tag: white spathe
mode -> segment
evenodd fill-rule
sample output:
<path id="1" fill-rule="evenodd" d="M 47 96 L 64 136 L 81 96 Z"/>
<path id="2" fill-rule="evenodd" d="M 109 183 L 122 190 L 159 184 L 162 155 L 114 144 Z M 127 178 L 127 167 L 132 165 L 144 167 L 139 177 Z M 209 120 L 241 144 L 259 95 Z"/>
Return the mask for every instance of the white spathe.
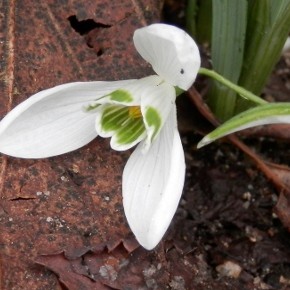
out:
<path id="1" fill-rule="evenodd" d="M 176 123 L 175 87 L 186 90 L 193 84 L 200 66 L 200 57 L 198 49 L 193 39 L 182 30 L 173 26 L 162 24 L 154 24 L 134 31 L 134 45 L 143 58 L 151 64 L 157 75 L 151 76 L 138 80 L 129 80 L 110 82 L 80 82 L 61 85 L 38 93 L 17 106 L 3 118 L 0 124 L 0 152 L 12 156 L 26 158 L 44 158 L 61 154 L 80 148 L 96 137 L 99 133 L 105 137 L 111 137 L 111 146 L 117 150 L 123 150 L 131 147 L 140 142 L 125 166 L 123 177 L 123 195 L 125 214 L 132 230 L 140 244 L 147 249 L 153 249 L 165 234 L 178 205 L 182 192 L 185 174 L 184 154 Z M 114 132 L 103 130 L 101 123 L 103 110 L 108 106 L 136 106 L 140 108 L 144 124 L 145 132 L 130 144 L 118 144 L 118 139 L 114 138 Z M 130 93 L 123 98 L 116 94 L 109 95 L 117 90 Z"/>

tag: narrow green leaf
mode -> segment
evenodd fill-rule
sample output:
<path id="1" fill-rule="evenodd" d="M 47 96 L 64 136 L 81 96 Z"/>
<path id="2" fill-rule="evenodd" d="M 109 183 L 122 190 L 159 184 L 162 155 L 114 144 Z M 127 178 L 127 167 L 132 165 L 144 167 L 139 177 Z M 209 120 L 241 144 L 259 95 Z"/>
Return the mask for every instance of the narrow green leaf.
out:
<path id="1" fill-rule="evenodd" d="M 213 69 L 236 84 L 239 78 L 243 60 L 246 29 L 247 11 L 247 0 L 212 0 L 213 10 L 212 37 L 212 49 L 211 47 L 212 57 Z M 236 101 L 236 96 L 234 92 L 214 81 L 210 90 L 208 102 L 213 111 L 221 120 L 225 120 L 231 117 L 234 112 Z"/>
<path id="2" fill-rule="evenodd" d="M 274 66 L 280 57 L 283 46 L 290 30 L 290 0 L 252 0 L 249 11 L 244 61 L 241 74 L 239 81 L 239 85 L 244 87 L 259 96 Z"/>
<path id="3" fill-rule="evenodd" d="M 197 0 L 188 0 L 186 10 L 186 29 L 189 34 L 194 37 L 196 36 L 196 16 L 198 8 L 197 4 Z"/>
<path id="4" fill-rule="evenodd" d="M 211 40 L 212 18 L 212 0 L 204 0 L 200 1 L 196 0 L 188 0 L 186 10 L 186 28 L 189 34 L 195 38 L 199 43 L 209 44 Z"/>
<path id="5" fill-rule="evenodd" d="M 203 138 L 198 144 L 197 147 L 200 148 L 218 139 L 235 132 L 243 130 L 249 128 L 261 125 L 281 123 L 290 123 L 290 103 L 270 103 L 253 108 L 249 109 L 239 114 L 225 122 Z"/>

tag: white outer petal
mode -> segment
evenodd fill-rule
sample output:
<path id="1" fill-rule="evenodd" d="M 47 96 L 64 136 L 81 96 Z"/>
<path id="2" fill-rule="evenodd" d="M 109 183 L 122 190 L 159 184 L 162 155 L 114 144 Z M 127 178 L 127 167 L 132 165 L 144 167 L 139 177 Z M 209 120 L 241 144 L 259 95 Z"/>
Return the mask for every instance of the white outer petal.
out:
<path id="1" fill-rule="evenodd" d="M 194 40 L 184 31 L 174 26 L 163 24 L 153 24 L 136 30 L 133 38 L 135 46 L 140 55 L 148 62 L 151 64 L 155 72 L 170 84 L 178 87 L 184 90 L 188 90 L 194 82 L 200 66 L 200 55 L 199 50 Z"/>
<path id="2" fill-rule="evenodd" d="M 159 136 L 152 145 L 146 154 L 142 154 L 142 143 L 140 143 L 129 159 L 125 167 L 123 175 L 123 199 L 125 214 L 130 227 L 140 244 L 145 248 L 149 250 L 154 248 L 162 238 L 166 231 L 173 217 L 178 205 L 181 196 L 184 183 L 185 171 L 185 167 L 184 154 L 179 134 L 176 125 L 176 119 L 175 104 L 167 121 Z"/>
<path id="3" fill-rule="evenodd" d="M 64 84 L 40 92 L 32 96 L 17 106 L 4 117 L 0 124 L 0 152 L 12 156 L 26 158 L 43 158 L 58 155 L 75 150 L 85 145 L 97 136 L 95 129 L 95 115 L 84 111 L 83 107 L 104 95 L 122 86 L 132 82 L 132 80 L 127 81 L 107 82 L 81 82 Z"/>

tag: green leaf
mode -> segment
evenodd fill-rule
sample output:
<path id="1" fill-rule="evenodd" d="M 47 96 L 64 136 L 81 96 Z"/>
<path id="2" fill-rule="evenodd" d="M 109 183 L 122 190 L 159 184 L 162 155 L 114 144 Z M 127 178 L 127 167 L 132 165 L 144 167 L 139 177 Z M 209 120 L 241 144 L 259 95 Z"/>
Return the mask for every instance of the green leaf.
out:
<path id="1" fill-rule="evenodd" d="M 213 10 L 212 37 L 212 49 L 211 47 L 213 69 L 236 84 L 239 78 L 243 60 L 246 30 L 247 10 L 247 0 L 212 0 Z M 213 111 L 221 120 L 225 120 L 232 116 L 235 110 L 236 98 L 236 94 L 227 88 L 214 81 L 210 90 L 208 102 Z"/>
<path id="2" fill-rule="evenodd" d="M 212 0 L 204 0 L 200 1 L 194 0 L 188 0 L 187 4 L 186 13 L 186 27 L 188 32 L 192 36 L 200 43 L 209 44 L 211 40 L 212 18 Z"/>
<path id="3" fill-rule="evenodd" d="M 197 0 L 189 0 L 187 1 L 186 14 L 186 29 L 189 34 L 194 37 L 196 37 L 196 16 L 198 8 L 197 4 Z"/>
<path id="4" fill-rule="evenodd" d="M 218 139 L 235 132 L 243 130 L 249 128 L 261 125 L 283 123 L 290 123 L 290 103 L 270 103 L 247 110 L 241 113 L 230 119 L 224 123 L 207 135 L 198 143 L 197 147 L 200 148 Z"/>
<path id="5" fill-rule="evenodd" d="M 241 74 L 239 81 L 239 85 L 244 87 L 259 96 L 274 66 L 280 57 L 283 46 L 290 30 L 290 0 L 251 0 L 249 8 L 248 23 L 244 61 Z"/>

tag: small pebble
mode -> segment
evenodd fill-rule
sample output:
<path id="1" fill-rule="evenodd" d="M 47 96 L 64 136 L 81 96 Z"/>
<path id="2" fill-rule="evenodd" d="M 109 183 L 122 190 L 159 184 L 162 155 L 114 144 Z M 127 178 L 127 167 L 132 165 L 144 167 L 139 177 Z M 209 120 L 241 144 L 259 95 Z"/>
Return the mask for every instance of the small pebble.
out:
<path id="1" fill-rule="evenodd" d="M 242 270 L 241 266 L 231 261 L 225 261 L 224 263 L 217 266 L 216 269 L 218 273 L 222 276 L 225 276 L 233 278 L 237 278 L 239 277 Z"/>

